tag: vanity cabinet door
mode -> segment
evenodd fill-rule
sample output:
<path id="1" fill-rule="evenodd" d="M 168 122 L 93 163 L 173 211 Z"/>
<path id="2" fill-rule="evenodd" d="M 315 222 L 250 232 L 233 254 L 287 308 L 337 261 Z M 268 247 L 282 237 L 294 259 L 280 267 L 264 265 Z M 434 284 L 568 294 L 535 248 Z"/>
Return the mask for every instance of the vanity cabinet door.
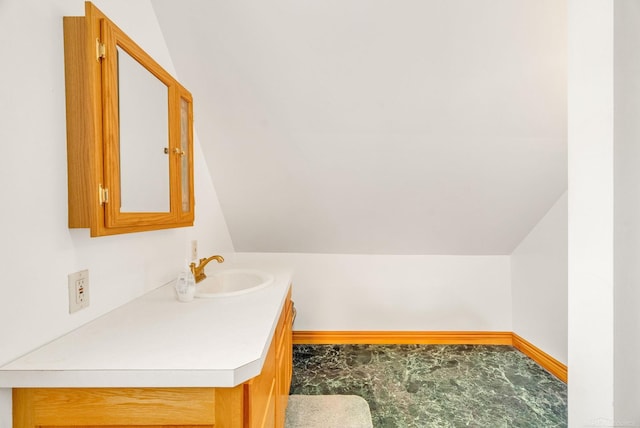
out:
<path id="1" fill-rule="evenodd" d="M 285 304 L 276 327 L 275 333 L 266 359 L 261 374 L 247 383 L 249 400 L 249 420 L 246 426 L 253 428 L 284 428 L 285 415 L 291 381 L 292 369 L 292 310 L 291 291 L 289 291 Z"/>
<path id="2" fill-rule="evenodd" d="M 251 428 L 271 428 L 275 427 L 275 397 L 276 375 L 276 361 L 275 357 L 276 345 L 274 340 L 271 344 L 261 372 L 258 376 L 245 383 L 245 396 L 247 400 L 245 403 L 245 413 L 247 420 L 244 421 L 244 426 Z"/>
<path id="3" fill-rule="evenodd" d="M 292 374 L 292 333 L 293 311 L 293 302 L 288 298 L 286 304 L 276 331 L 278 344 L 277 357 L 276 392 L 276 427 L 284 427 L 286 413 Z"/>

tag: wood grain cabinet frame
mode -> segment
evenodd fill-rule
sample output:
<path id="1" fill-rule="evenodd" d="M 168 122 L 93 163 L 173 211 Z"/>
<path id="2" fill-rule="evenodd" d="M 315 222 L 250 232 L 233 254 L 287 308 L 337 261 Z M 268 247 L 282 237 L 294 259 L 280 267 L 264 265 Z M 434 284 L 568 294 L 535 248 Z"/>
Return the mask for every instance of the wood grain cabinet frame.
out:
<path id="1" fill-rule="evenodd" d="M 67 137 L 69 228 L 90 228 L 91 237 L 194 225 L 193 145 L 193 102 L 191 94 L 115 24 L 90 2 L 85 2 L 85 17 L 64 17 L 65 72 Z M 161 178 L 167 181 L 166 209 L 122 208 L 123 182 L 121 174 L 123 147 L 121 143 L 122 131 L 120 127 L 122 106 L 119 102 L 120 92 L 119 58 L 126 55 L 141 66 L 142 76 L 151 76 L 159 82 L 159 88 L 166 86 L 166 125 L 158 131 L 163 137 L 153 154 L 166 159 L 166 171 L 160 159 Z M 147 162 L 133 161 L 134 177 L 144 177 L 149 174 Z M 133 115 L 127 115 L 127 123 L 154 122 L 146 117 L 147 111 L 140 111 Z M 136 95 L 131 99 L 145 99 Z M 133 199 L 142 200 L 136 194 Z M 164 112 L 159 115 L 164 120 Z"/>

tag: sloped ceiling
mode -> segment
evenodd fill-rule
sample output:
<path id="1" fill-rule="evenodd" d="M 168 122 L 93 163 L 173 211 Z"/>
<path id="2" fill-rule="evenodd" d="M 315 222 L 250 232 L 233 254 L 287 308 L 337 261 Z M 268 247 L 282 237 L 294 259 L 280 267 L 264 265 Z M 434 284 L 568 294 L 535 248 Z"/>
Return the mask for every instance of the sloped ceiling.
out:
<path id="1" fill-rule="evenodd" d="M 566 3 L 558 0 L 283 0 L 261 1 L 233 0 L 151 0 L 180 79 L 194 94 L 195 126 L 237 251 L 388 254 L 509 254 L 566 189 Z"/>

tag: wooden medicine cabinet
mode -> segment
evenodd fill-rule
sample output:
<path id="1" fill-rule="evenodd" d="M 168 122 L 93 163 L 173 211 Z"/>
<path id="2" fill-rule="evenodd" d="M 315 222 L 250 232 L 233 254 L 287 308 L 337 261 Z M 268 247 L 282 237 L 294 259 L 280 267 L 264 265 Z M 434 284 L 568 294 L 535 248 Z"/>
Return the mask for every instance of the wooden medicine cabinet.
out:
<path id="1" fill-rule="evenodd" d="M 64 33 L 67 135 L 69 228 L 90 228 L 91 237 L 194 225 L 192 96 L 185 88 L 97 8 L 91 2 L 85 2 L 85 17 L 63 17 Z"/>

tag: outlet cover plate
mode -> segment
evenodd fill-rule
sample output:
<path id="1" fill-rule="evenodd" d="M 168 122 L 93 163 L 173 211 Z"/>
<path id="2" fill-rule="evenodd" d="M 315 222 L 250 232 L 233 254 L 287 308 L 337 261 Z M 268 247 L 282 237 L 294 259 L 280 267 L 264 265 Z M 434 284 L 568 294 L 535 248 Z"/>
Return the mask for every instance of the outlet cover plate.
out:
<path id="1" fill-rule="evenodd" d="M 69 305 L 69 313 L 73 313 L 89 306 L 89 271 L 85 269 L 68 275 Z"/>
<path id="2" fill-rule="evenodd" d="M 197 261 L 198 257 L 198 241 L 196 240 L 192 240 L 191 243 L 191 253 L 190 255 L 191 261 Z"/>

